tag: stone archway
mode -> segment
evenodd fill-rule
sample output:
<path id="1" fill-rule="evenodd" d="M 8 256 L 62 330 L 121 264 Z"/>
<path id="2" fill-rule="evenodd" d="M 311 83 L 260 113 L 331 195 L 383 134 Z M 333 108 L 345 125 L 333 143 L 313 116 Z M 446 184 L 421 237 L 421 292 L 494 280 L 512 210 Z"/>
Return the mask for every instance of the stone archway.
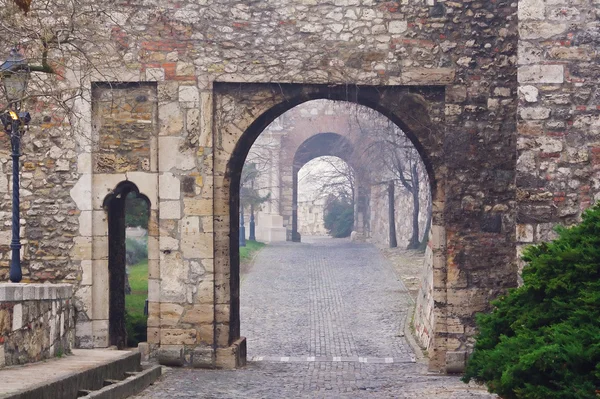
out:
<path id="1" fill-rule="evenodd" d="M 313 159 L 324 156 L 334 156 L 340 158 L 352 167 L 358 177 L 363 175 L 360 166 L 352 162 L 352 155 L 355 150 L 354 146 L 348 138 L 336 133 L 319 133 L 310 137 L 300 144 L 293 157 L 291 165 L 286 164 L 284 167 L 291 167 L 292 171 L 292 230 L 291 235 L 292 241 L 299 242 L 301 239 L 298 229 L 298 174 L 301 168 Z M 363 236 L 365 232 L 366 208 L 365 188 L 361 186 L 359 180 L 355 194 L 355 204 L 354 227 L 353 231 L 358 235 Z"/>
<path id="2" fill-rule="evenodd" d="M 444 88 L 435 87 L 418 89 L 405 87 L 358 87 L 317 85 L 233 84 L 214 84 L 214 123 L 213 127 L 214 159 L 214 210 L 217 223 L 215 229 L 215 284 L 217 364 L 233 366 L 245 363 L 245 341 L 240 335 L 239 300 L 239 259 L 238 238 L 239 181 L 245 158 L 253 143 L 267 125 L 284 112 L 301 103 L 311 100 L 323 98 L 353 102 L 373 108 L 389 118 L 405 132 L 421 155 L 429 175 L 434 203 L 430 244 L 431 250 L 431 286 L 424 287 L 425 307 L 417 316 L 431 318 L 425 323 L 433 329 L 430 345 L 431 353 L 431 367 L 439 370 L 445 368 L 447 352 L 460 348 L 448 347 L 446 324 L 447 317 L 446 238 L 446 224 L 444 219 L 446 167 L 443 152 L 444 132 L 432 120 L 432 115 L 441 116 L 444 103 Z"/>

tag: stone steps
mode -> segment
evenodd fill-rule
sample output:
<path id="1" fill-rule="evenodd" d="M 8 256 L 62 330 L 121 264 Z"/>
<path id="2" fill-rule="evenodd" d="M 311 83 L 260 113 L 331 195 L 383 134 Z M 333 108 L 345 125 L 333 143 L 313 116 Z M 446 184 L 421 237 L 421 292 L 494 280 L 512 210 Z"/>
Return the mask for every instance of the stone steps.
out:
<path id="1" fill-rule="evenodd" d="M 30 371 L 32 377 L 27 381 L 23 381 L 21 388 L 10 391 L 0 392 L 0 399 L 74 399 L 78 398 L 111 399 L 125 398 L 139 393 L 159 378 L 162 370 L 161 366 L 154 366 L 142 367 L 140 352 L 110 351 L 105 351 L 106 356 L 98 356 L 97 351 L 90 351 L 88 356 L 85 350 L 78 350 L 76 355 L 38 365 L 34 364 L 14 369 L 12 374 L 5 377 L 23 378 L 23 372 Z M 52 372 L 46 369 L 61 369 L 66 372 Z M 4 370 L 6 374 L 12 370 Z M 33 378 L 36 383 L 30 383 Z"/>

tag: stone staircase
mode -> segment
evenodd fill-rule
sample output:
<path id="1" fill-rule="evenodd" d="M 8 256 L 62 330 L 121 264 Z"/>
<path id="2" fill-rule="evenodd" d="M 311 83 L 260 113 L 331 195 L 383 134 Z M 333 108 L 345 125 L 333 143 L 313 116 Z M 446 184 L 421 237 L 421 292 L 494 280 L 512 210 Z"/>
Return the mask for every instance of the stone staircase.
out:
<path id="1" fill-rule="evenodd" d="M 73 350 L 73 355 L 44 362 L 22 366 L 10 367 L 0 370 L 0 399 L 74 399 L 78 398 L 111 399 L 125 398 L 139 393 L 159 378 L 161 374 L 161 366 L 153 365 L 143 366 L 141 362 L 141 354 L 137 351 L 97 350 Z"/>

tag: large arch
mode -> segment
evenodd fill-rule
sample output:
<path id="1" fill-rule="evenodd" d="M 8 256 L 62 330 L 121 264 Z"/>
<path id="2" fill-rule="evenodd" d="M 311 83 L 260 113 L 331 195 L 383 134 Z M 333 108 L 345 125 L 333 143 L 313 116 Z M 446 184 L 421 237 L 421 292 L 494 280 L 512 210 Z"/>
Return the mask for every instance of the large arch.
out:
<path id="1" fill-rule="evenodd" d="M 245 355 L 245 341 L 240 335 L 239 300 L 239 275 L 238 220 L 239 198 L 238 194 L 241 172 L 246 157 L 253 143 L 267 125 L 286 111 L 301 103 L 316 99 L 329 99 L 353 102 L 373 108 L 389 118 L 404 131 L 421 155 L 428 173 L 434 202 L 430 245 L 432 253 L 431 260 L 432 287 L 424 287 L 427 302 L 434 308 L 425 310 L 421 313 L 432 319 L 426 323 L 434 329 L 430 347 L 432 369 L 444 369 L 446 364 L 447 342 L 445 335 L 446 311 L 446 257 L 444 252 L 446 245 L 444 217 L 445 202 L 443 185 L 446 171 L 443 154 L 443 130 L 433 121 L 442 117 L 444 89 L 440 87 L 420 88 L 356 86 L 245 84 L 215 84 L 213 139 L 214 145 L 214 209 L 218 224 L 215 228 L 215 301 L 217 313 L 223 316 L 221 321 L 217 320 L 215 340 L 223 352 L 221 356 L 233 356 L 232 364 L 243 364 Z M 217 364 L 225 362 L 219 362 L 219 348 L 217 348 Z"/>

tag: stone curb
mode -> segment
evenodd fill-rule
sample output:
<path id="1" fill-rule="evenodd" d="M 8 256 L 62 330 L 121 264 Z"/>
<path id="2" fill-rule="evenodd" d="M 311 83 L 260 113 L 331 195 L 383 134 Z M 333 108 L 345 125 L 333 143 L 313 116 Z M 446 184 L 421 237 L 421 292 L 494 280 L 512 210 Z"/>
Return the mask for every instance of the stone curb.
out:
<path id="1" fill-rule="evenodd" d="M 122 381 L 105 387 L 99 390 L 82 397 L 82 398 L 95 399 L 120 399 L 135 395 L 139 393 L 155 382 L 162 375 L 162 366 L 158 365 L 155 365 L 135 375 L 129 377 Z"/>
<path id="2" fill-rule="evenodd" d="M 428 362 L 427 358 L 424 354 L 420 346 L 417 342 L 410 327 L 411 323 L 413 319 L 416 308 L 416 304 L 413 300 L 413 305 L 410 311 L 407 315 L 404 325 L 404 336 L 407 342 L 413 351 L 415 356 L 416 363 L 427 364 Z"/>

